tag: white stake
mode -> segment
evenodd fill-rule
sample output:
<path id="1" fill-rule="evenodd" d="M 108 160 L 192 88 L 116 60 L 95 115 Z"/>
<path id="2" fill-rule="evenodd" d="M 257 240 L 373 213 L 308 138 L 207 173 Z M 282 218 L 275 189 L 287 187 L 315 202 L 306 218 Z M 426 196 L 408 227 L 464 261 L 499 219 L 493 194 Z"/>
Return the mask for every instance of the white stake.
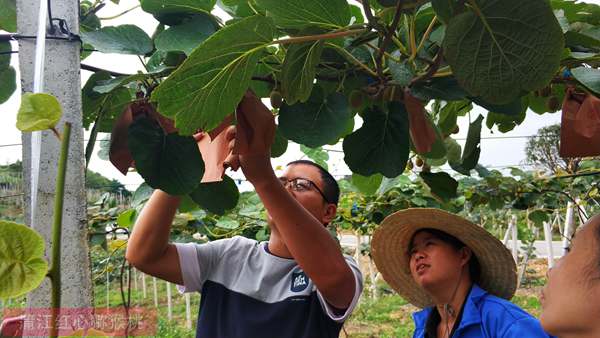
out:
<path id="1" fill-rule="evenodd" d="M 190 293 L 186 293 L 184 294 L 186 305 L 186 326 L 188 329 L 192 329 L 191 310 L 191 308 Z"/>
<path id="2" fill-rule="evenodd" d="M 552 230 L 550 225 L 548 222 L 544 222 L 543 224 L 545 240 L 547 245 L 547 256 L 548 268 L 552 268 L 554 265 L 554 256 L 552 238 Z"/>
<path id="3" fill-rule="evenodd" d="M 158 304 L 157 287 L 157 281 L 156 277 L 153 277 L 153 286 L 154 304 L 156 308 L 158 308 Z"/>
<path id="4" fill-rule="evenodd" d="M 172 301 L 171 288 L 171 284 L 168 282 L 166 282 L 168 303 L 168 320 L 171 321 L 172 319 Z"/>

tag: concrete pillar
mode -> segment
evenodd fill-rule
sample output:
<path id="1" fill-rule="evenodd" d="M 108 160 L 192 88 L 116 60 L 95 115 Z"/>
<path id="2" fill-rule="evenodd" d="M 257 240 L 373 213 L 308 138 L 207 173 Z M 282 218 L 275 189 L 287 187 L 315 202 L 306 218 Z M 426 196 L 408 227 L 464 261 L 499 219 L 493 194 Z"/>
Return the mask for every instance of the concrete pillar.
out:
<path id="1" fill-rule="evenodd" d="M 93 290 L 91 276 L 87 235 L 86 202 L 84 171 L 84 144 L 82 124 L 79 41 L 46 40 L 45 59 L 44 91 L 57 97 L 63 109 L 63 117 L 56 128 L 61 132 L 65 121 L 72 123 L 71 141 L 69 151 L 64 200 L 61 261 L 62 261 L 62 307 L 91 307 Z M 27 202 L 25 208 L 25 218 L 29 226 L 41 233 L 46 242 L 46 259 L 50 262 L 51 238 L 55 185 L 60 147 L 59 140 L 50 132 L 45 131 L 42 135 L 40 170 L 35 219 L 31 220 L 31 208 Z M 19 56 L 22 91 L 27 92 L 33 91 L 34 60 L 36 39 L 20 39 L 19 44 Z M 39 0 L 17 0 L 17 15 L 18 33 L 22 35 L 36 36 Z M 65 19 L 71 32 L 79 34 L 79 2 L 74 0 L 52 2 L 52 17 Z M 23 149 L 24 190 L 26 202 L 31 200 L 31 133 L 22 133 Z M 28 295 L 28 307 L 49 307 L 51 302 L 49 279 L 46 279 L 38 289 Z"/>

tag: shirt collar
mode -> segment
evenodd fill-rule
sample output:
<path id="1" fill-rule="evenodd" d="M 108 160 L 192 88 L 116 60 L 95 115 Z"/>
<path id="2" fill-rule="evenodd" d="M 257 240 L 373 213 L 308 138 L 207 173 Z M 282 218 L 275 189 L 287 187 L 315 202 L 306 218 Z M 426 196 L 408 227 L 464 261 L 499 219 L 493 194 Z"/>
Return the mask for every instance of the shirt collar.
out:
<path id="1" fill-rule="evenodd" d="M 487 294 L 486 290 L 481 289 L 477 284 L 473 284 L 470 292 L 467 297 L 464 307 L 462 319 L 457 331 L 464 327 L 479 323 L 481 323 L 481 316 L 479 310 L 478 304 L 481 298 Z M 427 319 L 434 307 L 429 307 L 420 311 L 413 313 L 413 319 L 417 330 L 418 329 L 424 329 L 426 325 Z"/>

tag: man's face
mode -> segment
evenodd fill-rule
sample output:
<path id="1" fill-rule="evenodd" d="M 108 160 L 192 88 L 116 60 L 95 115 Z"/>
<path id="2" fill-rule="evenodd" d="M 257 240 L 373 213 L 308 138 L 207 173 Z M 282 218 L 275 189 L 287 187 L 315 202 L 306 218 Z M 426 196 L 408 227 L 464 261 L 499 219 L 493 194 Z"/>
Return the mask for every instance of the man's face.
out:
<path id="1" fill-rule="evenodd" d="M 316 186 L 311 186 L 307 189 L 302 189 L 302 191 L 295 191 L 288 183 L 287 191 L 308 211 L 323 224 L 329 223 L 335 216 L 335 212 L 336 208 L 334 204 L 328 203 L 317 189 L 324 191 L 324 187 L 319 170 L 312 166 L 304 164 L 294 164 L 286 167 L 285 171 L 279 177 L 283 180 L 290 180 L 298 178 L 302 178 L 310 181 Z M 267 221 L 272 225 L 273 220 L 267 211 Z"/>

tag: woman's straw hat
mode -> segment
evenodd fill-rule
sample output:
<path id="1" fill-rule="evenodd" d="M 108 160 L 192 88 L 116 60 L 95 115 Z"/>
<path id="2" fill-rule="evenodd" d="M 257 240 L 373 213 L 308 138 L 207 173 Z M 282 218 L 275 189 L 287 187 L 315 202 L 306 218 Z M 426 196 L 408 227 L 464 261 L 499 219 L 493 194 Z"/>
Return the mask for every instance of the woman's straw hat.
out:
<path id="1" fill-rule="evenodd" d="M 472 250 L 479 262 L 481 270 L 480 278 L 478 283 L 481 288 L 492 294 L 505 299 L 510 300 L 515 293 L 517 281 L 516 268 L 515 262 L 509 250 L 497 239 L 484 229 L 471 222 L 456 215 L 438 209 L 424 208 L 414 208 L 397 212 L 386 217 L 379 228 L 374 233 L 371 245 L 374 262 L 386 282 L 404 298 L 415 306 L 422 308 L 434 305 L 430 297 L 412 278 L 409 268 L 408 245 L 413 236 L 418 230 L 428 228 L 437 229 L 456 237 Z"/>

